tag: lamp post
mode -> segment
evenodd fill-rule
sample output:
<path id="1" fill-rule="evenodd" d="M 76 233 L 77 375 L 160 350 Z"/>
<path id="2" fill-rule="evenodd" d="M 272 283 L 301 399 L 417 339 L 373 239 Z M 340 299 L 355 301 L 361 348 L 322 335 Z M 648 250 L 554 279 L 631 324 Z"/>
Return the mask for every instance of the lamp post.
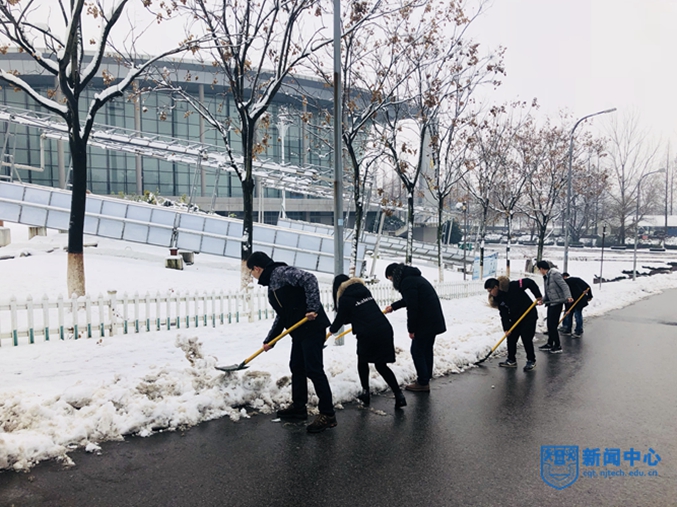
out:
<path id="1" fill-rule="evenodd" d="M 665 169 L 660 169 L 658 170 L 649 172 L 641 176 L 637 184 L 636 210 L 635 217 L 635 235 L 634 242 L 633 263 L 633 267 L 632 280 L 635 281 L 636 279 L 636 268 L 637 254 L 638 234 L 639 224 L 638 226 L 639 214 L 640 197 L 641 185 L 642 181 L 648 176 L 655 174 L 661 173 L 665 171 Z"/>
<path id="2" fill-rule="evenodd" d="M 466 281 L 466 269 L 467 247 L 467 217 L 468 207 L 467 202 L 460 202 L 456 204 L 456 210 L 462 210 L 464 214 L 464 225 L 462 238 L 463 254 L 463 280 Z"/>
<path id="3" fill-rule="evenodd" d="M 566 218 L 565 227 L 565 237 L 564 254 L 563 271 L 567 273 L 568 267 L 569 238 L 571 225 L 571 204 L 572 182 L 572 165 L 573 153 L 574 133 L 579 124 L 589 118 L 599 115 L 609 113 L 616 111 L 616 108 L 612 108 L 605 110 L 596 112 L 585 116 L 579 119 L 575 124 L 570 135 L 569 157 L 568 166 L 567 189 Z"/>
<path id="4" fill-rule="evenodd" d="M 286 110 L 281 108 L 281 110 L 278 115 L 278 121 L 276 125 L 281 143 L 281 164 L 285 166 L 285 138 L 288 127 L 291 122 Z M 282 193 L 282 197 L 280 218 L 286 218 L 286 192 L 283 188 Z"/>
<path id="5" fill-rule="evenodd" d="M 603 262 L 605 243 L 605 238 L 607 226 L 606 223 L 603 226 L 602 242 L 601 249 L 600 271 L 599 281 L 599 285 L 600 291 L 602 286 L 603 278 Z"/>

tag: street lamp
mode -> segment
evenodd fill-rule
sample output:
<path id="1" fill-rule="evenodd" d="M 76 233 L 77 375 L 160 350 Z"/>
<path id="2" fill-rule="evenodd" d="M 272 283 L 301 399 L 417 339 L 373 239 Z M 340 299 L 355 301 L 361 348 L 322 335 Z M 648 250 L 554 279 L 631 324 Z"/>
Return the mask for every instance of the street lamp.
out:
<path id="1" fill-rule="evenodd" d="M 564 258 L 563 267 L 564 272 L 568 272 L 568 261 L 569 243 L 571 212 L 572 175 L 573 144 L 574 142 L 574 133 L 579 124 L 589 118 L 599 115 L 609 113 L 616 111 L 616 108 L 612 108 L 605 110 L 596 112 L 585 116 L 579 119 L 575 124 L 571 132 L 570 137 L 568 172 L 566 213 L 565 232 Z"/>
<path id="2" fill-rule="evenodd" d="M 603 278 L 603 262 L 605 243 L 605 238 L 607 226 L 606 222 L 603 226 L 602 242 L 601 249 L 600 271 L 599 280 L 599 285 L 600 291 L 602 286 Z"/>
<path id="3" fill-rule="evenodd" d="M 633 267 L 632 280 L 635 281 L 636 279 L 636 267 L 637 255 L 638 233 L 639 226 L 638 225 L 641 184 L 645 177 L 652 175 L 665 172 L 665 169 L 660 169 L 655 171 L 652 171 L 641 176 L 637 184 L 636 210 L 635 217 L 635 235 L 634 242 L 633 263 Z"/>
<path id="4" fill-rule="evenodd" d="M 285 166 L 285 139 L 287 130 L 289 125 L 292 121 L 289 117 L 286 109 L 280 108 L 281 109 L 278 115 L 278 121 L 276 124 L 281 143 L 281 164 Z M 282 218 L 286 218 L 286 190 L 282 189 L 282 197 L 280 217 Z"/>
<path id="5" fill-rule="evenodd" d="M 464 212 L 464 227 L 462 239 L 463 243 L 463 278 L 466 282 L 466 268 L 467 246 L 467 217 L 468 207 L 466 202 L 458 202 L 456 207 Z"/>

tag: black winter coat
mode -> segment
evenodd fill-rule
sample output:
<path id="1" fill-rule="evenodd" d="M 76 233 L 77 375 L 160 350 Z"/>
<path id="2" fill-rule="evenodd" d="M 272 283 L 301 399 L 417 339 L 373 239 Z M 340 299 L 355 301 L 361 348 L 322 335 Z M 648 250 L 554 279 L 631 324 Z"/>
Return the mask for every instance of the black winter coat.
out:
<path id="1" fill-rule="evenodd" d="M 312 273 L 292 267 L 280 262 L 274 262 L 265 267 L 259 279 L 258 284 L 268 287 L 268 299 L 276 314 L 276 318 L 270 331 L 263 343 L 267 343 L 305 317 L 307 312 L 315 312 L 319 315 L 315 320 L 309 321 L 290 333 L 293 340 L 300 340 L 309 336 L 320 335 L 324 336 L 326 328 L 331 324 L 320 301 L 318 281 Z"/>
<path id="2" fill-rule="evenodd" d="M 587 295 L 585 296 L 577 303 L 575 308 L 581 309 L 587 306 L 589 301 L 593 298 L 591 288 L 583 279 L 576 277 L 569 277 L 564 280 L 570 289 L 572 297 L 575 303 L 587 288 L 588 290 Z M 566 304 L 567 310 L 574 304 Z"/>
<path id="3" fill-rule="evenodd" d="M 434 288 L 422 275 L 418 268 L 400 264 L 395 269 L 393 273 L 393 287 L 402 294 L 402 299 L 391 305 L 394 311 L 403 307 L 407 307 L 407 323 L 408 333 L 436 335 L 446 332 L 445 320 L 439 298 Z"/>
<path id="4" fill-rule="evenodd" d="M 339 286 L 337 294 L 338 306 L 336 317 L 330 327 L 330 332 L 335 333 L 345 324 L 352 324 L 352 332 L 357 336 L 357 354 L 361 362 L 376 363 L 390 363 L 395 362 L 395 353 L 392 326 L 377 304 L 369 290 L 359 278 L 351 278 Z"/>
<path id="5" fill-rule="evenodd" d="M 499 311 L 504 331 L 508 331 L 532 305 L 533 301 L 525 291 L 529 289 L 537 299 L 543 297 L 536 282 L 529 278 L 511 281 L 506 277 L 502 276 L 498 278 L 499 284 L 499 290 L 496 297 L 490 297 L 490 303 L 493 307 L 497 307 Z M 538 315 L 535 305 L 521 322 L 533 322 L 537 321 Z"/>

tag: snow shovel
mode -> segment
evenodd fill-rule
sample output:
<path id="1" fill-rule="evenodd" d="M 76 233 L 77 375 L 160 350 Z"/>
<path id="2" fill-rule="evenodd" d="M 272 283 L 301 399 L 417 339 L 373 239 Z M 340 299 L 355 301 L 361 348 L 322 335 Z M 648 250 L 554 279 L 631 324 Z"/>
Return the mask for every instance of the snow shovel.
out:
<path id="1" fill-rule="evenodd" d="M 262 347 L 241 363 L 227 366 L 216 366 L 216 369 L 226 372 L 236 371 L 245 369 L 249 366 L 246 365 L 259 355 L 265 351 Z M 304 318 L 280 334 L 269 342 L 268 341 L 268 345 L 272 346 L 285 336 L 302 325 L 308 321 L 307 317 Z"/>
<path id="2" fill-rule="evenodd" d="M 560 320 L 558 324 L 559 326 L 563 321 L 571 312 L 574 308 L 580 301 L 589 291 L 590 289 L 588 288 L 587 287 L 579 297 L 571 306 L 566 312 Z"/>
<path id="3" fill-rule="evenodd" d="M 531 305 L 524 313 L 503 336 L 495 346 L 491 350 L 485 357 L 474 363 L 476 365 L 480 364 L 487 360 L 500 345 L 503 341 L 517 326 L 527 315 L 535 306 L 537 304 L 537 300 L 534 300 Z"/>

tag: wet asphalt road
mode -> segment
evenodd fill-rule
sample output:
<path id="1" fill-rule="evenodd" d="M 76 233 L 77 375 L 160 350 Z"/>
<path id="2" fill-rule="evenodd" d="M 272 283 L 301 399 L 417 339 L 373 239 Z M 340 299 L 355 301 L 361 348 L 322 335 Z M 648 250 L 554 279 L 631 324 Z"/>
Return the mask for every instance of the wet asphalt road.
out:
<path id="1" fill-rule="evenodd" d="M 391 395 L 373 398 L 371 411 L 352 404 L 338 412 L 339 427 L 318 435 L 307 435 L 302 425 L 271 423 L 271 416 L 260 415 L 235 423 L 228 420 L 213 421 L 185 431 L 104 444 L 101 457 L 78 452 L 71 454 L 77 465 L 69 470 L 56 463 L 43 463 L 28 473 L 0 472 L 0 505 L 5 506 L 364 506 L 677 506 L 677 328 L 676 289 L 597 319 L 588 319 L 583 339 L 563 338 L 564 355 L 539 353 L 536 371 L 523 373 L 524 352 L 518 347 L 519 370 L 500 369 L 495 358 L 464 374 L 434 380 L 431 394 L 407 393 L 409 406 L 395 414 Z M 540 478 L 541 445 L 575 445 L 584 448 L 638 450 L 643 456 L 653 449 L 662 459 L 654 468 L 644 463 L 584 467 L 580 462 L 579 477 L 571 486 L 557 491 Z M 625 476 L 599 477 L 604 470 L 622 471 Z M 645 472 L 643 477 L 630 476 L 633 471 Z M 597 477 L 582 476 L 584 472 L 597 472 Z M 595 295 L 604 298 L 604 288 Z"/>

